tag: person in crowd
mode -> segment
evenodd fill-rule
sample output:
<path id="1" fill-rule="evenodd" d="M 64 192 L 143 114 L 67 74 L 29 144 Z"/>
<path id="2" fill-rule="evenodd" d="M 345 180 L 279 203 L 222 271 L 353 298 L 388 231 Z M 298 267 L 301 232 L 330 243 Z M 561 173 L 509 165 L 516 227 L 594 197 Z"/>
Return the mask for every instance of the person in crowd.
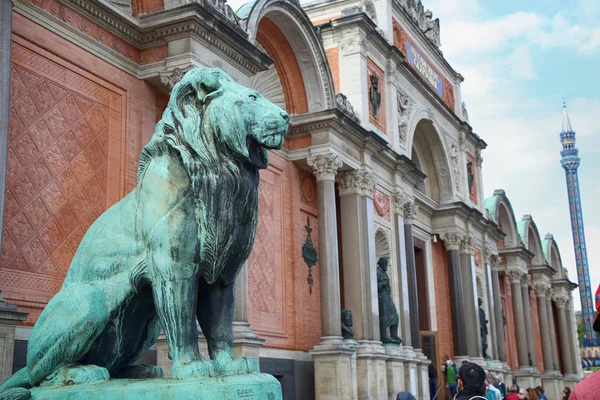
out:
<path id="1" fill-rule="evenodd" d="M 536 390 L 538 393 L 538 399 L 541 400 L 548 400 L 545 394 L 544 388 L 542 386 L 538 386 L 537 385 Z"/>
<path id="2" fill-rule="evenodd" d="M 432 400 L 435 398 L 437 390 L 437 383 L 438 375 L 437 370 L 434 364 L 430 362 L 428 369 L 429 383 L 430 395 L 430 399 Z"/>
<path id="3" fill-rule="evenodd" d="M 503 400 L 506 397 L 507 393 L 507 389 L 505 384 L 502 379 L 502 377 L 498 375 L 499 376 L 496 376 L 495 386 L 500 392 Z"/>
<path id="4" fill-rule="evenodd" d="M 487 382 L 487 387 L 488 385 L 487 391 L 485 397 L 488 400 L 502 400 L 502 397 L 500 392 L 494 385 L 494 383 L 491 377 L 488 377 Z"/>
<path id="5" fill-rule="evenodd" d="M 397 395 L 396 400 L 416 400 L 415 396 L 412 393 L 408 392 L 399 392 Z"/>
<path id="6" fill-rule="evenodd" d="M 528 388 L 527 390 L 528 400 L 539 400 L 539 396 L 536 388 Z"/>
<path id="7" fill-rule="evenodd" d="M 457 380 L 458 370 L 456 364 L 452 361 L 448 355 L 444 355 L 444 363 L 442 366 L 442 370 L 444 374 L 446 384 L 449 386 L 450 395 L 450 399 L 454 399 L 457 393 Z"/>
<path id="8" fill-rule="evenodd" d="M 572 394 L 571 389 L 570 387 L 566 386 L 565 387 L 563 391 L 563 400 L 568 400 L 570 399 Z"/>
<path id="9" fill-rule="evenodd" d="M 598 371 L 593 373 L 577 384 L 572 393 L 569 391 L 567 396 L 566 388 L 562 399 L 573 400 L 595 400 L 600 398 L 600 371 Z M 600 285 L 599 285 L 595 294 L 595 302 L 596 310 L 599 312 L 594 321 L 593 328 L 596 332 L 600 332 Z"/>
<path id="10" fill-rule="evenodd" d="M 486 400 L 485 396 L 486 390 L 486 376 L 484 371 L 478 364 L 468 362 L 463 364 L 459 370 L 457 382 L 457 386 L 459 392 L 455 399 L 458 400 Z"/>
<path id="11" fill-rule="evenodd" d="M 519 394 L 519 386 L 517 385 L 512 385 L 509 389 L 509 393 L 505 398 L 505 400 L 519 400 L 520 398 L 518 392 Z"/>
<path id="12" fill-rule="evenodd" d="M 519 391 L 519 392 L 518 396 L 520 400 L 529 400 L 528 393 L 526 389 L 522 388 Z"/>

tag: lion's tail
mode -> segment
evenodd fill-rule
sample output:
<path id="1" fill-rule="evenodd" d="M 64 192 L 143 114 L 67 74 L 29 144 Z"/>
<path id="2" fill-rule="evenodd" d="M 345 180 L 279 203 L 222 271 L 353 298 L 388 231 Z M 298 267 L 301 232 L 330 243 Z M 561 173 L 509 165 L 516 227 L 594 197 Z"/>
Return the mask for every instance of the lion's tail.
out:
<path id="1" fill-rule="evenodd" d="M 27 389 L 31 387 L 29 371 L 25 368 L 18 371 L 0 386 L 0 400 L 29 400 L 31 397 L 31 392 Z"/>

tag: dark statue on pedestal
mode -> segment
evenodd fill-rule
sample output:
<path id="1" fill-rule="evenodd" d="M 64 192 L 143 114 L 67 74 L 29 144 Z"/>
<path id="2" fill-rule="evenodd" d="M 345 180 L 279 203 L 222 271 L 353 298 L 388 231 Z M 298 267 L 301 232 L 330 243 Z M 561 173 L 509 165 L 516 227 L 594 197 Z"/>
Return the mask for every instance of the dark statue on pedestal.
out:
<path id="1" fill-rule="evenodd" d="M 388 257 L 381 257 L 377 264 L 377 279 L 378 295 L 379 311 L 380 331 L 381 341 L 384 343 L 401 344 L 402 340 L 398 335 L 398 331 L 399 317 L 391 296 L 391 290 L 389 278 L 387 271 L 389 261 Z M 388 327 L 390 331 L 390 336 L 388 336 Z"/>
<path id="2" fill-rule="evenodd" d="M 486 317 L 485 313 L 483 309 L 483 303 L 481 298 L 478 298 L 480 323 L 480 334 L 481 338 L 482 354 L 485 359 L 490 359 L 490 357 L 487 353 L 488 341 L 487 337 L 488 333 L 488 329 L 487 327 L 488 321 Z"/>
<path id="3" fill-rule="evenodd" d="M 343 339 L 354 340 L 354 336 L 355 332 L 352 328 L 353 324 L 352 311 L 348 309 L 344 309 L 341 314 L 342 332 Z"/>

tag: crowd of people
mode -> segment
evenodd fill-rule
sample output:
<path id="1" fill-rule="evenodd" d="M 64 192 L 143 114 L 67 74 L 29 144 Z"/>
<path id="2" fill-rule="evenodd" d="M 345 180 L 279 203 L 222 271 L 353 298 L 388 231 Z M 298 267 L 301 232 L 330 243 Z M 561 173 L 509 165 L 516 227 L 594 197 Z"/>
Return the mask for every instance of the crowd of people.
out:
<path id="1" fill-rule="evenodd" d="M 478 399 L 491 400 L 549 400 L 546 395 L 542 386 L 538 386 L 534 388 L 521 388 L 517 385 L 511 385 L 508 389 L 501 377 L 493 375 L 476 364 L 464 360 L 460 368 L 446 355 L 441 368 L 446 386 L 439 386 L 437 369 L 432 362 L 429 366 L 429 374 L 430 396 L 431 400 L 438 400 L 442 397 L 440 393 L 445 389 L 449 394 L 449 399 L 460 400 L 474 400 Z M 555 400 L 569 400 L 571 393 L 570 387 L 565 387 L 562 399 Z"/>

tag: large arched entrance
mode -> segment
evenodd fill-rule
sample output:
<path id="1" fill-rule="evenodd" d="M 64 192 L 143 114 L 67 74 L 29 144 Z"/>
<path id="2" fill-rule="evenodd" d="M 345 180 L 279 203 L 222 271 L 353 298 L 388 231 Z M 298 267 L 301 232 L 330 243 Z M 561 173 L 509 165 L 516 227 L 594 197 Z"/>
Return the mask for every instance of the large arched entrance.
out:
<path id="1" fill-rule="evenodd" d="M 441 139 L 437 129 L 432 121 L 428 119 L 420 119 L 415 127 L 412 140 L 411 159 L 423 173 L 427 176 L 423 182 L 418 185 L 416 189 L 429 198 L 439 203 L 449 202 L 453 200 L 453 187 L 451 174 L 447 156 Z"/>

